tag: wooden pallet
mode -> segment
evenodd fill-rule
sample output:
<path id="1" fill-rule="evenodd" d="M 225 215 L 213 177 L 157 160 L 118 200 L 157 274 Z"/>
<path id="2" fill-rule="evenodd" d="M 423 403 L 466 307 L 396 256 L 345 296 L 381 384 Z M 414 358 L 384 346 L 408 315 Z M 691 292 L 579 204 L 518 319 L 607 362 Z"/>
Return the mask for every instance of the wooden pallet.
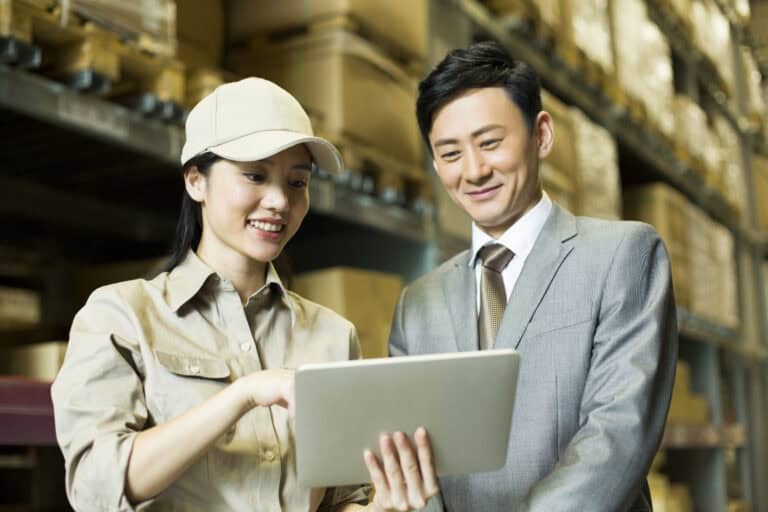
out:
<path id="1" fill-rule="evenodd" d="M 0 32 L 6 38 L 38 49 L 42 56 L 39 66 L 40 72 L 60 81 L 80 91 L 98 94 L 127 105 L 148 116 L 172 120 L 181 118 L 185 92 L 184 68 L 179 60 L 152 53 L 131 42 L 120 39 L 118 35 L 103 28 L 96 24 L 73 15 L 63 18 L 59 6 L 43 8 L 42 4 L 50 4 L 41 0 L 5 0 L 4 9 L 0 9 L 0 29 L 7 26 L 5 33 Z"/>

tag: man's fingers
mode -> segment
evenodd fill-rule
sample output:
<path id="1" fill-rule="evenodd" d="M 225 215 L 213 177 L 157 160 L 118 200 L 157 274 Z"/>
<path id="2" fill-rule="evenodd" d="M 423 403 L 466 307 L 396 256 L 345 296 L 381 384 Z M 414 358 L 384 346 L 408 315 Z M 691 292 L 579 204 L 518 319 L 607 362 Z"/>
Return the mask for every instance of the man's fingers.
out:
<path id="1" fill-rule="evenodd" d="M 426 505 L 422 485 L 422 480 L 421 473 L 415 452 L 410 441 L 405 434 L 401 432 L 394 433 L 394 439 L 402 471 L 404 475 L 407 486 L 407 491 L 409 506 L 417 508 L 422 508 Z"/>
<path id="2" fill-rule="evenodd" d="M 389 499 L 390 494 L 389 487 L 387 483 L 386 477 L 375 455 L 369 450 L 365 450 L 364 455 L 364 460 L 376 492 L 376 497 L 383 506 L 388 507 L 390 506 Z"/>
<path id="3" fill-rule="evenodd" d="M 380 447 L 386 476 L 390 491 L 390 496 L 392 504 L 397 510 L 407 510 L 407 499 L 405 486 L 405 482 L 392 438 L 387 434 L 380 435 Z"/>
<path id="4" fill-rule="evenodd" d="M 424 494 L 427 499 L 439 494 L 439 488 L 437 478 L 435 471 L 432 452 L 431 445 L 427 431 L 423 427 L 419 427 L 415 433 L 414 438 L 417 450 L 419 464 L 423 485 Z"/>

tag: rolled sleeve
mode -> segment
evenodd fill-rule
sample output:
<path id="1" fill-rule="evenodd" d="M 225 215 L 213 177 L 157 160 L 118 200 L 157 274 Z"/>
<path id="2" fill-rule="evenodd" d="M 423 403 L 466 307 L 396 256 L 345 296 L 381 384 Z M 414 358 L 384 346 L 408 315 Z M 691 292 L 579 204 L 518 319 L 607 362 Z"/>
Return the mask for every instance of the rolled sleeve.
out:
<path id="1" fill-rule="evenodd" d="M 145 507 L 132 507 L 125 495 L 125 481 L 128 464 L 135 436 L 146 425 L 148 415 L 141 378 L 137 364 L 139 351 L 137 345 L 131 341 L 136 335 L 132 326 L 130 309 L 115 294 L 103 289 L 95 292 L 74 319 L 64 364 L 52 386 L 52 394 L 57 439 L 65 459 L 67 495 L 74 509 L 85 511 L 135 511 Z"/>
<path id="2" fill-rule="evenodd" d="M 355 504 L 366 505 L 369 500 L 368 498 L 371 491 L 371 485 L 364 485 L 360 486 L 346 486 L 331 488 L 327 490 L 325 497 L 323 501 L 318 508 L 316 512 L 332 512 L 337 510 L 341 507 L 346 505 Z"/>

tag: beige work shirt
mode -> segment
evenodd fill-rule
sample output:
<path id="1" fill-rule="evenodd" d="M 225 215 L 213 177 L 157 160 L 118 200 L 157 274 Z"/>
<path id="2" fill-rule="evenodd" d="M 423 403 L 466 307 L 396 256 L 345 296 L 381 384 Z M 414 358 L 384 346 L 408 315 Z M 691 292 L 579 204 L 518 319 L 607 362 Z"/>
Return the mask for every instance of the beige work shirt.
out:
<path id="1" fill-rule="evenodd" d="M 191 251 L 183 263 L 151 280 L 136 280 L 110 285 L 96 290 L 74 319 L 65 361 L 52 387 L 57 438 L 65 458 L 67 494 L 76 511 L 227 511 L 302 512 L 335 509 L 336 505 L 366 501 L 366 488 L 309 489 L 298 485 L 292 423 L 284 407 L 256 407 L 247 413 L 168 489 L 152 500 L 134 507 L 126 500 L 124 485 L 128 459 L 135 436 L 140 431 L 171 420 L 220 391 L 240 376 L 270 368 L 295 368 L 304 363 L 357 359 L 361 354 L 353 325 L 342 317 L 285 289 L 272 265 L 268 266 L 266 285 L 251 296 L 244 307 L 232 283 L 225 281 Z"/>

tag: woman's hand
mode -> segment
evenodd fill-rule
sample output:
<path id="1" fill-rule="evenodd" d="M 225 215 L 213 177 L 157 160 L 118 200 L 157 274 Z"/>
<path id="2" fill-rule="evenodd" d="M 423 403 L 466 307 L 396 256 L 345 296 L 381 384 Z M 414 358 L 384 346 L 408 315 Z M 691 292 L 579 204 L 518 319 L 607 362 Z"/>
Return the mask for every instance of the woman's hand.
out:
<path id="1" fill-rule="evenodd" d="M 397 511 L 401 512 L 424 507 L 429 499 L 438 494 L 439 489 L 433 463 L 431 447 L 428 435 L 424 428 L 420 427 L 414 435 L 416 450 L 404 432 L 397 432 L 392 435 L 382 434 L 379 439 L 383 463 L 383 468 L 376 456 L 370 451 L 364 452 L 364 459 L 375 489 L 374 499 L 368 510 L 374 512 Z"/>
<path id="2" fill-rule="evenodd" d="M 246 411 L 258 406 L 268 406 L 277 405 L 287 408 L 291 417 L 293 417 L 295 404 L 294 381 L 294 370 L 271 369 L 252 373 L 238 379 L 235 383 L 239 388 L 242 405 Z"/>

